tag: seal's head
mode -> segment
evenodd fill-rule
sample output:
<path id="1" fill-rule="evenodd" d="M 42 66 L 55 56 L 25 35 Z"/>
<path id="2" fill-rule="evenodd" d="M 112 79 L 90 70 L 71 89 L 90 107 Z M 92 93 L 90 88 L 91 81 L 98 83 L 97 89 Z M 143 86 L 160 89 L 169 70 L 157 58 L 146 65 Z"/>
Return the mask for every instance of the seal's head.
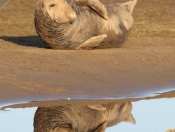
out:
<path id="1" fill-rule="evenodd" d="M 46 12 L 48 14 L 52 21 L 54 21 L 60 24 L 69 23 L 73 22 L 77 17 L 76 13 L 72 8 L 67 2 L 66 0 L 40 0 L 37 5 L 37 8 L 42 8 L 42 10 Z"/>

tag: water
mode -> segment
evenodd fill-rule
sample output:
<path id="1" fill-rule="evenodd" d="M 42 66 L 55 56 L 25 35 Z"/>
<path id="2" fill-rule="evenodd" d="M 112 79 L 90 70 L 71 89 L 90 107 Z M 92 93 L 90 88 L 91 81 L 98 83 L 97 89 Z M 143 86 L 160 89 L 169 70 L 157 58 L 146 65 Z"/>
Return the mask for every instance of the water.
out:
<path id="1" fill-rule="evenodd" d="M 134 102 L 133 105 L 133 110 L 132 112 L 136 120 L 136 124 L 134 125 L 127 123 L 122 123 L 112 128 L 110 128 L 106 131 L 109 132 L 119 131 L 128 132 L 166 132 L 167 129 L 174 128 L 175 130 L 175 98 L 171 99 L 161 99 L 149 100 Z"/>
<path id="2" fill-rule="evenodd" d="M 132 114 L 136 121 L 136 124 L 129 123 L 123 122 L 113 127 L 108 128 L 107 127 L 106 132 L 117 132 L 115 131 L 125 132 L 166 132 L 166 130 L 171 129 L 169 128 L 175 129 L 175 98 L 169 99 L 165 99 L 164 97 L 164 99 L 144 100 L 139 101 L 135 102 L 132 102 Z M 30 108 L 4 109 L 7 111 L 0 111 L 0 132 L 7 132 L 11 131 L 18 132 L 32 132 L 33 130 L 33 121 L 35 112 L 37 108 L 38 107 L 32 107 L 34 108 Z"/>

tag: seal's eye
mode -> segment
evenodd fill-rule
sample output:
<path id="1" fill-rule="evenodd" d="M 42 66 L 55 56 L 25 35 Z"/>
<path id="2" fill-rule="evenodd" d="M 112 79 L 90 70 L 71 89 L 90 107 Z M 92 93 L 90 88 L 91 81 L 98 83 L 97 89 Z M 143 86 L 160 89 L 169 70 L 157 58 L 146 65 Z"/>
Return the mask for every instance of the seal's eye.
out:
<path id="1" fill-rule="evenodd" d="M 50 4 L 49 7 L 53 7 L 57 4 Z"/>

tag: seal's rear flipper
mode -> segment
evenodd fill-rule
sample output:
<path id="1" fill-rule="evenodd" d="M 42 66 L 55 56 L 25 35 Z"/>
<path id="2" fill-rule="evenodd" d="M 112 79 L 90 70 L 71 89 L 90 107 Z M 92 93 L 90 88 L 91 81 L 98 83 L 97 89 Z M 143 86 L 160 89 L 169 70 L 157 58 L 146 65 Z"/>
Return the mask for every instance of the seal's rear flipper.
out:
<path id="1" fill-rule="evenodd" d="M 103 35 L 95 36 L 90 38 L 78 46 L 76 49 L 92 49 L 99 46 L 103 40 L 103 39 L 107 37 L 107 35 L 105 34 Z"/>
<path id="2" fill-rule="evenodd" d="M 134 8 L 137 2 L 137 0 L 133 0 L 125 3 L 120 4 L 125 8 L 126 8 L 127 11 L 131 14 L 132 14 Z"/>

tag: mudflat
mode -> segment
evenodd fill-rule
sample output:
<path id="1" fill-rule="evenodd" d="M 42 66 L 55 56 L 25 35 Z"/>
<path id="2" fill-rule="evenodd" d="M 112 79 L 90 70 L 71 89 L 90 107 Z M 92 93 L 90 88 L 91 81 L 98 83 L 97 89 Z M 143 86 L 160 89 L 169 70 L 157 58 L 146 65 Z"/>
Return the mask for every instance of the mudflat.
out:
<path id="1" fill-rule="evenodd" d="M 130 98 L 159 97 L 175 97 L 175 68 L 175 5 L 174 0 L 169 0 L 163 1 L 155 0 L 139 1 L 134 10 L 133 15 L 135 22 L 128 41 L 120 48 L 92 50 L 53 50 L 48 48 L 40 39 L 36 34 L 33 21 L 36 2 L 35 0 L 25 1 L 27 0 L 12 0 L 0 12 L 0 93 L 0 105 L 4 106 L 9 104 L 25 102 L 46 100 L 67 99 L 122 99 Z M 115 0 L 107 2 L 115 2 Z M 162 94 L 167 91 L 169 93 Z"/>

